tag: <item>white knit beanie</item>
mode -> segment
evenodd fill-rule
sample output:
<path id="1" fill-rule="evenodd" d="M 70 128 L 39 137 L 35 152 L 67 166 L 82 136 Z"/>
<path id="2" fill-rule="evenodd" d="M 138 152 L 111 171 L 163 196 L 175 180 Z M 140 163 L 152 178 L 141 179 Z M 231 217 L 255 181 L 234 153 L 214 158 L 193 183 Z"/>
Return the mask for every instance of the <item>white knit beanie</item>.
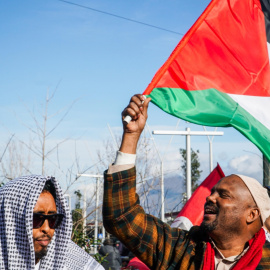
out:
<path id="1" fill-rule="evenodd" d="M 265 220 L 270 216 L 270 199 L 266 188 L 263 187 L 256 179 L 249 177 L 237 174 L 238 178 L 239 176 L 245 184 L 249 190 L 255 202 L 260 210 L 261 215 L 260 215 L 262 223 L 264 224 Z"/>

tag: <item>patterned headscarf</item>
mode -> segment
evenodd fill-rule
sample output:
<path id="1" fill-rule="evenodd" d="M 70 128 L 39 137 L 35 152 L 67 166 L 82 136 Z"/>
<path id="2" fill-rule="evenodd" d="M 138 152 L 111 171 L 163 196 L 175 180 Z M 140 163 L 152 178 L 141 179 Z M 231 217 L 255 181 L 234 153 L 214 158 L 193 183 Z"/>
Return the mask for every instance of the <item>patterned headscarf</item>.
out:
<path id="1" fill-rule="evenodd" d="M 35 270 L 35 256 L 32 231 L 33 225 L 33 210 L 47 180 L 51 180 L 55 187 L 56 191 L 56 200 L 57 212 L 65 215 L 61 224 L 56 230 L 53 237 L 49 245 L 47 254 L 40 262 L 40 269 L 44 270 L 67 269 L 104 269 L 88 254 L 71 241 L 72 224 L 71 215 L 59 184 L 53 177 L 47 177 L 35 175 L 31 175 L 18 178 L 10 181 L 0 189 L 0 233 L 1 237 L 0 246 L 0 269 L 11 270 L 24 269 Z"/>

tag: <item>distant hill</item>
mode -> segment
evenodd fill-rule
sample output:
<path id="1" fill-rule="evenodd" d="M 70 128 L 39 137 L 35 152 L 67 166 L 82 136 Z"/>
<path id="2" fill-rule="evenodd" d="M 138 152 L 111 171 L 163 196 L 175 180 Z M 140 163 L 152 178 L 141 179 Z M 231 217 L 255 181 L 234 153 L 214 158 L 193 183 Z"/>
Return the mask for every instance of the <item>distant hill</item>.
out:
<path id="1" fill-rule="evenodd" d="M 183 206 L 181 202 L 185 189 L 183 185 L 183 177 L 179 175 L 175 174 L 164 174 L 164 183 L 165 205 L 165 213 L 173 211 L 180 211 Z M 144 184 L 144 188 L 141 185 L 138 189 L 138 193 L 140 194 L 140 201 L 146 212 L 155 216 L 159 216 L 160 214 L 161 201 L 160 190 L 160 178 L 155 180 L 151 179 L 146 181 L 147 183 Z M 148 191 L 147 194 L 146 199 L 144 195 L 144 189 Z M 148 190 L 150 185 L 151 182 L 153 187 Z"/>

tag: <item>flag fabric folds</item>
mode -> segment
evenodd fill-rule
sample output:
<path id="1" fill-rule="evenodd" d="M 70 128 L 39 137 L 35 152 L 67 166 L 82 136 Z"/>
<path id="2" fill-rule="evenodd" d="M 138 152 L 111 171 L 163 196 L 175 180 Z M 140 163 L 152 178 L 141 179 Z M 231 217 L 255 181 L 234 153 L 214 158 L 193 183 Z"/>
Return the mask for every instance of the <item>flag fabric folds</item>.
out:
<path id="1" fill-rule="evenodd" d="M 211 195 L 211 190 L 216 183 L 225 176 L 219 164 L 217 166 L 200 185 L 195 191 L 179 213 L 174 221 L 171 226 L 174 227 L 178 227 L 182 229 L 189 230 L 192 226 L 196 225 L 200 225 L 203 219 L 204 210 L 204 206 L 207 196 Z"/>
<path id="2" fill-rule="evenodd" d="M 270 160 L 270 100 L 270 71 L 268 51 L 268 42 L 270 38 L 270 9 L 268 0 L 212 0 L 204 12 L 182 39 L 165 63 L 158 71 L 143 94 L 152 97 L 152 102 L 168 113 L 190 122 L 202 125 L 226 127 L 234 127 L 257 146 L 266 156 Z"/>

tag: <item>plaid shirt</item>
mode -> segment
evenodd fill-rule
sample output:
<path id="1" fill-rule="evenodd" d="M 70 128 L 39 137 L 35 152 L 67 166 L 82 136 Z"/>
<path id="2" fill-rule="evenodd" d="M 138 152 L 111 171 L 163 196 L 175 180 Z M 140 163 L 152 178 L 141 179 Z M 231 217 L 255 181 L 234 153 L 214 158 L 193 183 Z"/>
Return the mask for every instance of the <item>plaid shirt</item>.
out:
<path id="1" fill-rule="evenodd" d="M 198 226 L 192 227 L 190 231 L 184 231 L 177 228 L 172 228 L 154 216 L 146 214 L 143 209 L 139 204 L 139 198 L 136 192 L 136 171 L 134 166 L 132 169 L 111 174 L 104 173 L 105 182 L 104 187 L 103 216 L 103 220 L 104 226 L 108 232 L 114 235 L 121 241 L 141 260 L 152 269 L 157 269 L 161 270 L 166 269 L 197 270 L 202 269 L 204 253 L 206 248 L 206 243 L 208 236 L 203 234 Z M 255 269 L 270 269 L 270 244 L 266 242 L 263 248 L 261 263 Z"/>

